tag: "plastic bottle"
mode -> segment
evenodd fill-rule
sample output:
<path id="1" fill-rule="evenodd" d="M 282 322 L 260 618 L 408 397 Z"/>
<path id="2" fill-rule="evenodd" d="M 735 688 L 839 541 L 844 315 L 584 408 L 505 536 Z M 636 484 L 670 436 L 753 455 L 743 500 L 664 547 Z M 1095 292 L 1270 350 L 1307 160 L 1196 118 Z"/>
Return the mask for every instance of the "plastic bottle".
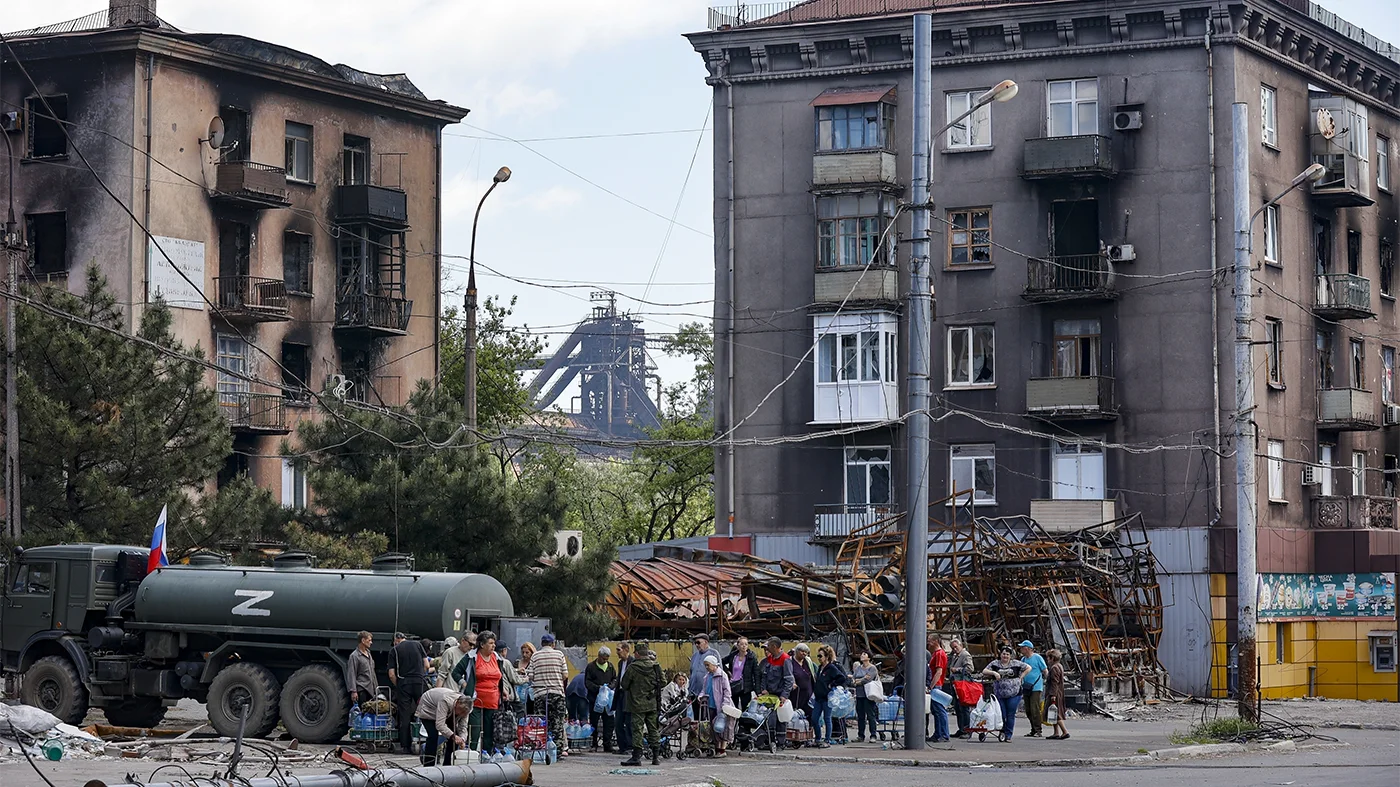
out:
<path id="1" fill-rule="evenodd" d="M 554 741 L 550 739 L 547 744 L 545 750 L 546 764 L 552 764 L 558 760 L 558 747 Z"/>

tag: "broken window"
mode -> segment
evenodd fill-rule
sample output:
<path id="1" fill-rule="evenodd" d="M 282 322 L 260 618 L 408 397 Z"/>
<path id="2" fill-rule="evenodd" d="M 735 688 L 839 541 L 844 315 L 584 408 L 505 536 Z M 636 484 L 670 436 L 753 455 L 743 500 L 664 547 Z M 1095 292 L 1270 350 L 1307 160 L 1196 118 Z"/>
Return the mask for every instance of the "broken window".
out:
<path id="1" fill-rule="evenodd" d="M 284 233 L 283 254 L 283 271 L 286 290 L 291 293 L 312 294 L 312 237 L 306 234 L 288 231 Z"/>
<path id="2" fill-rule="evenodd" d="M 1284 387 L 1283 360 L 1284 342 L 1282 321 L 1274 318 L 1266 318 L 1266 360 L 1268 375 L 1268 382 L 1271 386 Z"/>
<path id="3" fill-rule="evenodd" d="M 1350 361 L 1350 386 L 1355 389 L 1365 389 L 1366 382 L 1364 364 L 1364 341 L 1357 339 L 1349 339 Z"/>
<path id="4" fill-rule="evenodd" d="M 1280 239 L 1280 212 L 1277 204 L 1268 204 L 1263 212 L 1264 260 L 1269 263 L 1276 264 L 1281 264 Z"/>
<path id="5" fill-rule="evenodd" d="M 342 185 L 360 185 L 369 183 L 370 168 L 369 164 L 370 148 L 370 141 L 365 138 L 346 134 L 344 137 L 342 159 Z"/>
<path id="6" fill-rule="evenodd" d="M 240 222 L 220 221 L 219 226 L 219 277 L 245 277 L 250 274 L 251 236 L 251 226 Z"/>
<path id="7" fill-rule="evenodd" d="M 1318 371 L 1318 387 L 1323 390 L 1334 388 L 1334 370 L 1332 352 L 1332 335 L 1330 331 L 1319 329 L 1316 333 L 1316 351 Z"/>
<path id="8" fill-rule="evenodd" d="M 63 125 L 67 120 L 67 95 L 52 95 L 31 97 L 26 100 L 26 113 L 28 120 L 28 143 L 27 158 L 48 158 L 66 156 L 68 152 L 67 139 Z"/>
<path id="9" fill-rule="evenodd" d="M 307 464 L 304 459 L 284 457 L 282 461 L 282 481 L 281 500 L 283 507 L 295 509 L 302 509 L 306 507 L 308 499 Z"/>
<path id="10" fill-rule="evenodd" d="M 1316 273 L 1319 277 L 1330 273 L 1332 236 L 1331 224 L 1329 220 L 1315 216 L 1313 233 Z"/>
<path id="11" fill-rule="evenodd" d="M 953 326 L 948 329 L 947 352 L 947 386 L 993 385 L 995 381 L 994 374 L 994 326 L 990 325 Z"/>
<path id="12" fill-rule="evenodd" d="M 975 445 L 955 445 L 950 447 L 950 494 L 973 492 L 972 501 L 975 505 L 995 505 L 995 447 L 990 444 L 977 444 Z M 966 504 L 969 498 L 965 493 L 949 502 L 952 504 Z"/>
<path id="13" fill-rule="evenodd" d="M 1049 137 L 1056 137 L 1098 134 L 1097 78 L 1050 81 L 1048 85 L 1048 108 L 1047 131 Z"/>
<path id="14" fill-rule="evenodd" d="M 1100 374 L 1100 348 L 1101 344 L 1100 323 L 1097 319 L 1057 320 L 1053 323 L 1055 355 L 1052 376 L 1057 377 L 1092 377 Z"/>
<path id="15" fill-rule="evenodd" d="M 882 212 L 880 195 L 873 193 L 821 197 L 817 199 L 819 246 L 818 268 L 858 266 L 888 263 L 887 255 L 880 253 L 879 241 L 890 205 Z"/>
<path id="16" fill-rule="evenodd" d="M 1376 138 L 1376 159 L 1377 185 L 1380 189 L 1389 191 L 1391 187 L 1390 172 L 1390 139 L 1378 134 Z"/>
<path id="17" fill-rule="evenodd" d="M 219 334 L 216 338 L 216 364 L 219 370 L 217 377 L 217 390 L 221 406 L 238 410 L 244 397 L 250 391 L 250 384 L 245 377 L 250 376 L 247 354 L 247 343 L 237 335 Z"/>
<path id="18" fill-rule="evenodd" d="M 310 125 L 287 121 L 285 133 L 285 167 L 287 179 L 310 183 L 313 179 L 313 129 Z"/>
<path id="19" fill-rule="evenodd" d="M 1397 486 L 1400 486 L 1400 458 L 1392 454 L 1386 454 L 1383 458 L 1382 489 L 1382 497 L 1397 497 Z"/>
<path id="20" fill-rule="evenodd" d="M 991 264 L 991 232 L 990 207 L 956 209 L 948 211 L 948 239 L 949 243 L 948 262 L 949 267 L 968 266 L 978 266 Z"/>
<path id="21" fill-rule="evenodd" d="M 886 448 L 848 448 L 845 452 L 846 505 L 887 505 L 891 500 L 890 466 L 890 450 Z"/>
<path id="22" fill-rule="evenodd" d="M 987 104 L 977 109 L 970 115 L 951 126 L 947 131 L 947 148 L 970 148 L 992 146 L 991 113 L 991 105 Z M 985 90 L 949 92 L 945 95 L 946 117 L 949 122 L 961 116 L 974 106 L 977 99 Z"/>
<path id="23" fill-rule="evenodd" d="M 47 276 L 68 273 L 66 213 L 62 212 L 32 214 L 26 215 L 26 235 L 29 245 L 29 266 L 31 274 L 37 276 Z"/>
<path id="24" fill-rule="evenodd" d="M 1395 255 L 1394 250 L 1394 245 L 1390 240 L 1382 239 L 1379 245 L 1379 286 L 1381 294 L 1393 296 Z"/>
<path id="25" fill-rule="evenodd" d="M 827 151 L 887 148 L 893 138 L 894 106 L 882 102 L 842 106 L 822 106 L 817 108 L 817 148 L 818 152 Z"/>
<path id="26" fill-rule="evenodd" d="M 1262 140 L 1264 144 L 1276 147 L 1278 143 L 1277 125 L 1277 96 L 1275 88 L 1265 85 L 1261 85 L 1261 122 Z"/>
<path id="27" fill-rule="evenodd" d="M 282 381 L 284 389 L 284 398 L 294 402 L 310 402 L 309 380 L 311 372 L 311 348 L 303 344 L 283 342 L 281 348 Z"/>
<path id="28" fill-rule="evenodd" d="M 1381 347 L 1382 360 L 1381 377 L 1381 396 L 1382 402 L 1393 405 L 1396 401 L 1396 351 L 1394 347 Z"/>
<path id="29" fill-rule="evenodd" d="M 246 110 L 226 105 L 221 107 L 219 117 L 224 122 L 225 131 L 223 144 L 220 150 L 222 162 L 240 162 L 249 160 L 250 138 L 250 126 L 249 115 Z"/>
<path id="30" fill-rule="evenodd" d="M 1348 273 L 1355 276 L 1361 275 L 1361 233 L 1354 230 L 1348 230 L 1347 235 L 1347 255 Z"/>
<path id="31" fill-rule="evenodd" d="M 1284 478 L 1284 461 L 1285 446 L 1283 441 L 1269 440 L 1267 444 L 1267 458 L 1268 499 L 1272 501 L 1285 501 Z"/>

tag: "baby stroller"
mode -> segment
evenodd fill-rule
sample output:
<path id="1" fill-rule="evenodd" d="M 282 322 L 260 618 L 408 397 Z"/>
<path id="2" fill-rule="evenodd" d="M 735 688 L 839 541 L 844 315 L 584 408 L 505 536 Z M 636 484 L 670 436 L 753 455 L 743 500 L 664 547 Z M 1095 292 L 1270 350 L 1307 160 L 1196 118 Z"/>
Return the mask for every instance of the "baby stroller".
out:
<path id="1" fill-rule="evenodd" d="M 690 701 L 679 701 L 661 709 L 659 717 L 659 732 L 661 756 L 667 758 L 676 757 L 683 758 L 690 743 L 696 732 L 696 723 L 689 715 Z"/>
<path id="2" fill-rule="evenodd" d="M 742 751 L 766 750 L 773 753 L 786 745 L 786 741 L 779 741 L 777 733 L 777 715 L 774 707 L 760 702 L 756 698 L 749 705 L 739 719 L 735 733 L 734 744 Z"/>

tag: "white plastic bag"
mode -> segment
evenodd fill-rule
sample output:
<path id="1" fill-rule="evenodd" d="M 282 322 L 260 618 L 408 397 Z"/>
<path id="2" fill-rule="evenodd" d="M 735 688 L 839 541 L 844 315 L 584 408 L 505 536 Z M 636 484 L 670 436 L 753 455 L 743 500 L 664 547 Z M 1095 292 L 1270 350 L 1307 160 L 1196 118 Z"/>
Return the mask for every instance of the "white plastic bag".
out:
<path id="1" fill-rule="evenodd" d="M 877 703 L 884 701 L 887 698 L 884 692 L 883 685 L 879 680 L 872 680 L 864 685 L 866 698 Z"/>
<path id="2" fill-rule="evenodd" d="M 971 722 L 973 727 L 984 729 L 989 732 L 1001 730 L 1003 722 L 1000 704 L 994 697 L 985 696 L 972 711 Z"/>

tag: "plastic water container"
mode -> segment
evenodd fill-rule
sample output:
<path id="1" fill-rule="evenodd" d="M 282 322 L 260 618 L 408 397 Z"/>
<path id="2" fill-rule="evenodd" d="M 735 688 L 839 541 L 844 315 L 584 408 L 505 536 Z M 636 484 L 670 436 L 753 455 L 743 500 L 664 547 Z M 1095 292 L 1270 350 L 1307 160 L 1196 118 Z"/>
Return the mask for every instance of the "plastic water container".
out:
<path id="1" fill-rule="evenodd" d="M 946 708 L 951 708 L 953 704 L 953 697 L 940 689 L 935 688 L 931 692 L 932 699 Z"/>

